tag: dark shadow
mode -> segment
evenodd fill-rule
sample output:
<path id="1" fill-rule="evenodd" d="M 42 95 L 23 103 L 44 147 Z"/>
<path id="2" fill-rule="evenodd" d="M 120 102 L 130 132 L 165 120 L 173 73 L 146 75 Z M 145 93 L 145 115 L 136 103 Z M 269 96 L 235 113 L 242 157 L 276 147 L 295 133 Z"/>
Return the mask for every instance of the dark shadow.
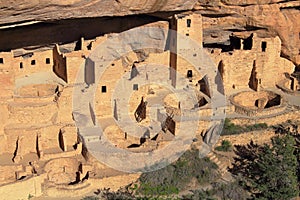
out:
<path id="1" fill-rule="evenodd" d="M 252 49 L 253 41 L 253 32 L 248 38 L 244 39 L 243 44 L 243 49 L 246 50 L 251 50 Z"/>
<path id="2" fill-rule="evenodd" d="M 198 81 L 198 83 L 200 87 L 200 91 L 207 95 L 209 97 L 211 97 L 210 93 L 208 79 L 206 74 L 202 79 Z"/>
<path id="3" fill-rule="evenodd" d="M 60 129 L 58 137 L 59 142 L 59 146 L 63 152 L 64 151 L 65 151 L 64 147 L 64 143 L 63 134 L 61 130 Z"/>
<path id="4" fill-rule="evenodd" d="M 203 43 L 203 47 L 206 48 L 213 48 L 222 49 L 222 52 L 226 52 L 231 51 L 233 50 L 232 46 L 223 44 L 215 43 Z"/>
<path id="5" fill-rule="evenodd" d="M 95 113 L 90 103 L 89 102 L 89 107 L 91 118 L 94 126 L 95 124 L 96 126 L 96 118 Z"/>
<path id="6" fill-rule="evenodd" d="M 280 95 L 276 95 L 276 96 L 268 101 L 265 107 L 266 108 L 268 108 L 280 105 L 281 101 L 281 99 Z"/>
<path id="7" fill-rule="evenodd" d="M 136 148 L 140 147 L 140 144 L 132 144 L 127 147 L 128 148 Z"/>
<path id="8" fill-rule="evenodd" d="M 82 182 L 84 182 L 84 181 L 89 179 L 89 170 L 83 178 L 82 177 Z"/>
<path id="9" fill-rule="evenodd" d="M 154 16 L 144 15 L 128 15 L 130 16 L 114 17 L 99 17 L 91 18 L 69 19 L 45 22 L 30 25 L 11 28 L 5 29 L 0 29 L 0 51 L 8 51 L 12 49 L 22 48 L 30 46 L 40 47 L 41 46 L 46 46 L 57 43 L 60 44 L 72 43 L 83 37 L 86 39 L 92 39 L 98 36 L 110 33 L 117 33 L 125 31 L 149 23 L 158 21 L 163 19 Z"/>
<path id="10" fill-rule="evenodd" d="M 160 134 L 156 134 L 151 140 L 156 141 L 159 135 Z"/>
<path id="11" fill-rule="evenodd" d="M 230 45 L 232 48 L 233 49 L 241 49 L 241 39 L 237 37 L 233 36 L 229 36 L 230 40 Z"/>
<path id="12" fill-rule="evenodd" d="M 88 57 L 85 61 L 84 76 L 84 80 L 87 85 L 94 84 L 95 82 L 95 63 L 89 58 Z"/>
<path id="13" fill-rule="evenodd" d="M 80 181 L 80 172 L 76 172 L 76 177 L 75 181 L 69 183 L 68 185 L 74 185 L 79 183 Z"/>

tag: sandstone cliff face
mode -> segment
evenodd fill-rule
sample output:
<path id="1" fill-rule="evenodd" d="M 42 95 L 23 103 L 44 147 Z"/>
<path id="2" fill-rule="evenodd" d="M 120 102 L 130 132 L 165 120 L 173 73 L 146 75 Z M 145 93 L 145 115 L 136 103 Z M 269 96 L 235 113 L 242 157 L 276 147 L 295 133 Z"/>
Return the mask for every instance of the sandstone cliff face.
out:
<path id="1" fill-rule="evenodd" d="M 32 20 L 53 20 L 71 18 L 93 17 L 106 16 L 121 16 L 125 15 L 147 13 L 159 11 L 189 10 L 193 8 L 197 0 L 147 0 L 67 0 L 63 1 L 59 0 L 29 0 L 25 1 L 21 0 L 0 1 L 0 24 L 13 23 Z"/>
<path id="2" fill-rule="evenodd" d="M 57 0 L 34 0 L 28 1 L 14 0 L 0 1 L 0 25 L 32 21 L 49 21 L 74 18 L 112 16 L 120 16 L 136 14 L 144 14 L 159 13 L 155 15 L 163 18 L 170 15 L 163 14 L 170 11 L 176 11 L 195 10 L 204 15 L 204 41 L 209 43 L 222 42 L 226 42 L 228 35 L 233 32 L 256 31 L 260 32 L 262 37 L 270 35 L 279 35 L 282 41 L 282 55 L 288 58 L 298 65 L 300 64 L 300 10 L 300 1 L 276 0 L 213 0 L 209 1 L 205 0 L 143 0 L 136 1 L 130 0 L 69 0 L 65 1 Z"/>
<path id="3" fill-rule="evenodd" d="M 201 11 L 203 13 L 206 24 L 206 28 L 215 30 L 216 34 L 226 33 L 227 30 L 234 31 L 260 31 L 262 37 L 266 37 L 269 35 L 278 35 L 282 41 L 282 55 L 288 58 L 298 65 L 300 64 L 300 10 L 300 1 L 290 1 L 268 0 L 259 1 L 257 0 L 249 0 L 245 1 L 239 0 L 216 0 L 206 3 L 205 1 L 199 0 L 194 8 Z"/>

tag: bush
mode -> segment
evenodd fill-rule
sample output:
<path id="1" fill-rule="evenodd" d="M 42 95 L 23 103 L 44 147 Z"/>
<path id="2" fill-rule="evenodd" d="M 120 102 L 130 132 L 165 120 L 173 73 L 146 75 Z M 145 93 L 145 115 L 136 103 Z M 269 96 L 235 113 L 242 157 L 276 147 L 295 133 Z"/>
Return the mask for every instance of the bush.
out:
<path id="1" fill-rule="evenodd" d="M 232 143 L 231 145 L 230 141 L 226 140 L 222 140 L 221 146 L 217 146 L 215 149 L 215 150 L 220 151 L 222 151 L 227 152 L 232 150 Z"/>
<path id="2" fill-rule="evenodd" d="M 136 194 L 150 196 L 165 195 L 169 196 L 173 194 L 178 194 L 179 191 L 186 188 L 186 187 L 190 182 L 192 178 L 196 178 L 199 184 L 210 183 L 220 176 L 217 172 L 217 165 L 209 160 L 203 158 L 199 158 L 199 152 L 195 150 L 185 152 L 176 162 L 156 171 L 154 171 L 142 174 L 139 179 L 140 185 L 136 190 Z"/>

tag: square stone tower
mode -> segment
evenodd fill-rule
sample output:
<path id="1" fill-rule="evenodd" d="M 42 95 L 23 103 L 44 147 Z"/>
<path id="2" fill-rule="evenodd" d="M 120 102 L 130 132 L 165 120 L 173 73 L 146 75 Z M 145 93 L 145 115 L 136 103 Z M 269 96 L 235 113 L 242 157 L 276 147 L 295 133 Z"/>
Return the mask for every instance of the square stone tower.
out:
<path id="1" fill-rule="evenodd" d="M 174 87 L 177 87 L 178 75 L 176 75 L 176 72 L 185 77 L 189 78 L 193 77 L 193 71 L 192 66 L 190 62 L 190 55 L 193 51 L 197 51 L 197 47 L 202 49 L 202 43 L 203 39 L 202 32 L 202 15 L 195 13 L 189 14 L 177 14 L 172 17 L 170 24 L 170 29 L 172 30 L 170 34 L 170 68 L 171 68 L 170 75 L 170 79 Z M 198 56 L 193 54 L 193 57 Z"/>

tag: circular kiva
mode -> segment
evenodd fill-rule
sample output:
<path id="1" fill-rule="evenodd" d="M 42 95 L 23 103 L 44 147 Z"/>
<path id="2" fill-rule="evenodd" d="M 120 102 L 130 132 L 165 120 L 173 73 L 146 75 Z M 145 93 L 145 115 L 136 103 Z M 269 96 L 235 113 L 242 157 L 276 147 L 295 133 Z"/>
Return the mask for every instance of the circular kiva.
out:
<path id="1" fill-rule="evenodd" d="M 261 91 L 245 91 L 237 93 L 229 97 L 230 100 L 235 109 L 235 112 L 239 114 L 248 116 L 249 117 L 261 117 L 271 115 L 275 113 L 284 112 L 286 108 L 286 101 L 281 95 L 271 91 L 263 90 Z"/>
<path id="2" fill-rule="evenodd" d="M 85 146 L 90 153 L 101 162 L 117 170 L 129 172 L 145 172 L 155 170 L 164 167 L 178 159 L 185 151 L 189 149 L 198 128 L 199 118 L 198 110 L 182 108 L 183 112 L 181 114 L 177 136 L 163 148 L 150 152 L 134 153 L 130 151 L 116 147 L 110 141 L 106 139 L 100 124 L 96 120 L 94 109 L 94 100 L 98 82 L 109 65 L 114 61 L 131 52 L 135 52 L 145 49 L 153 49 L 164 51 L 167 45 L 165 40 L 157 39 L 169 35 L 176 35 L 178 41 L 185 44 L 185 51 L 177 51 L 170 49 L 171 53 L 176 54 L 191 63 L 199 74 L 205 75 L 205 79 L 210 90 L 212 115 L 206 120 L 210 120 L 210 127 L 207 132 L 204 145 L 208 146 L 200 151 L 200 157 L 205 156 L 209 151 L 209 147 L 216 143 L 223 126 L 223 122 L 225 117 L 225 99 L 221 77 L 216 69 L 215 65 L 207 54 L 203 50 L 202 45 L 192 40 L 185 36 L 179 34 L 175 31 L 152 27 L 143 27 L 134 29 L 110 36 L 93 51 L 82 66 L 77 75 L 77 82 L 73 94 L 73 116 Z M 151 77 L 151 84 L 162 85 L 175 93 L 178 98 L 183 101 L 188 99 L 188 103 L 193 104 L 194 94 L 184 82 L 184 77 L 180 77 L 176 71 L 169 68 L 169 73 L 176 73 L 178 81 L 175 88 L 171 89 L 170 84 L 161 81 L 161 78 Z M 126 127 L 126 121 L 132 126 L 135 126 L 128 131 L 136 130 L 128 134 L 142 134 L 148 127 L 141 127 L 128 119 L 124 121 L 120 120 L 116 120 L 121 129 Z M 130 95 L 127 94 L 122 101 L 125 108 Z M 147 69 L 140 69 L 153 74 L 157 68 Z M 158 73 L 166 73 L 167 67 L 162 67 Z M 146 80 L 141 79 L 140 84 L 147 84 Z M 122 90 L 122 84 L 117 84 L 118 90 Z M 129 84 L 131 80 L 123 81 Z M 164 79 L 169 79 L 166 74 Z M 127 110 L 122 110 L 126 115 Z M 139 128 L 144 128 L 141 133 Z"/>

